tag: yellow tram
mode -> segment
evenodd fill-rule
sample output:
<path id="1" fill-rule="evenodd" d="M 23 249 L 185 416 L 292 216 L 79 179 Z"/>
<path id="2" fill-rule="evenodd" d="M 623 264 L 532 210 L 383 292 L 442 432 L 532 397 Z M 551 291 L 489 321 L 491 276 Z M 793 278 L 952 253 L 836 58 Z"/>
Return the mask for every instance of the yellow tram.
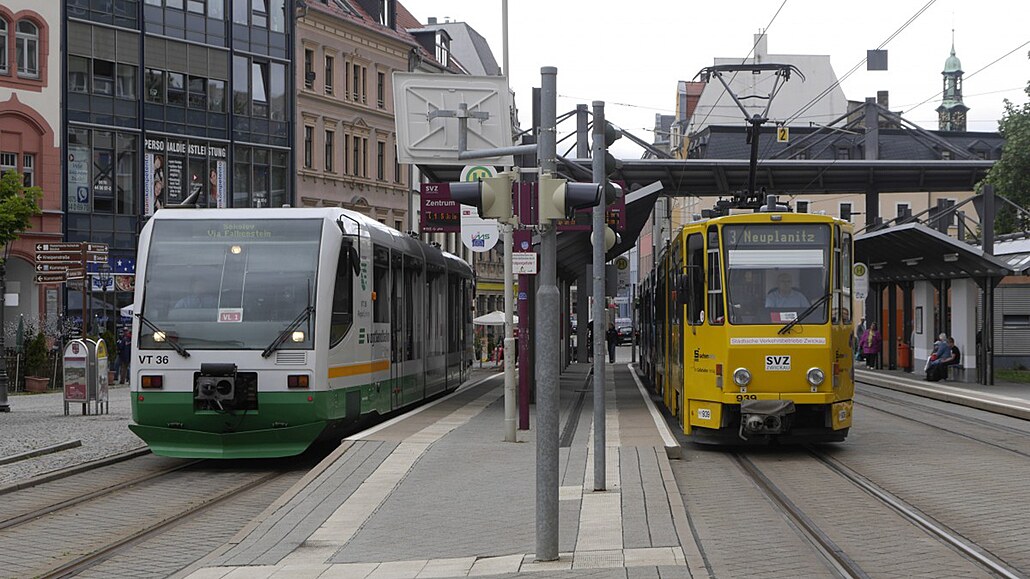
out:
<path id="1" fill-rule="evenodd" d="M 685 225 L 659 257 L 641 302 L 647 334 L 643 340 L 643 370 L 671 413 L 677 417 L 685 433 L 700 442 L 745 443 L 844 441 L 851 425 L 854 378 L 852 332 L 852 225 L 831 216 L 789 212 L 774 201 L 757 212 L 711 218 Z"/>

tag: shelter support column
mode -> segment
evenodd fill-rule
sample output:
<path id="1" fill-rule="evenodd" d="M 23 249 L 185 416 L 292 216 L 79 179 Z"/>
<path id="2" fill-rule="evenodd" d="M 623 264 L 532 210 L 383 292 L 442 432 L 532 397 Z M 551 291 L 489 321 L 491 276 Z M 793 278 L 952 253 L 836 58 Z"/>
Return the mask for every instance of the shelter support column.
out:
<path id="1" fill-rule="evenodd" d="M 897 284 L 893 283 L 886 284 L 887 294 L 887 319 L 885 324 L 881 328 L 883 339 L 883 344 L 885 349 L 884 356 L 885 367 L 892 370 L 898 368 L 898 350 L 897 352 L 899 330 L 897 322 L 898 317 L 897 314 Z"/>
<path id="2" fill-rule="evenodd" d="M 920 369 L 931 354 L 935 337 L 933 320 L 935 287 L 932 281 L 915 281 L 912 292 L 914 317 L 912 341 L 915 368 Z"/>
<path id="3" fill-rule="evenodd" d="M 951 284 L 951 335 L 962 353 L 961 364 L 965 367 L 963 380 L 970 381 L 976 381 L 976 329 L 977 323 L 976 308 L 979 297 L 979 286 L 971 279 L 966 278 L 953 280 Z"/>
<path id="4" fill-rule="evenodd" d="M 902 330 L 900 334 L 903 343 L 907 344 L 911 348 L 912 346 L 914 329 L 913 328 L 913 286 L 912 282 L 904 282 L 899 284 L 902 290 L 902 301 L 903 305 Z M 910 352 L 909 362 L 907 366 L 902 369 L 911 372 L 915 366 L 915 361 Z"/>

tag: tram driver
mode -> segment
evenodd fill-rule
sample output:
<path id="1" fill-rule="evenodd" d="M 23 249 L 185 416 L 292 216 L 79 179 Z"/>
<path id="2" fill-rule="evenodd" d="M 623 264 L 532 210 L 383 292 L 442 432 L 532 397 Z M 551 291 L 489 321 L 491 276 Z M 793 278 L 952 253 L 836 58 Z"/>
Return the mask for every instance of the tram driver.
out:
<path id="1" fill-rule="evenodd" d="M 808 307 L 810 303 L 806 296 L 798 290 L 794 288 L 793 281 L 791 274 L 787 272 L 780 272 L 777 276 L 777 286 L 767 293 L 765 303 L 765 308 L 778 309 L 793 309 L 802 310 Z"/>

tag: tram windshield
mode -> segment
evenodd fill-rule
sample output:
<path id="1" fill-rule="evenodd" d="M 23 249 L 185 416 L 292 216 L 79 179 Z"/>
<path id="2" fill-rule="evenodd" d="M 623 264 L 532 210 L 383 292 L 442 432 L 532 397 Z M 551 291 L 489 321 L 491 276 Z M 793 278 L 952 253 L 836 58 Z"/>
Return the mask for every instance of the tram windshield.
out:
<path id="1" fill-rule="evenodd" d="M 154 223 L 146 264 L 141 314 L 153 327 L 141 326 L 140 339 L 142 348 L 164 348 L 170 340 L 190 350 L 231 349 L 263 350 L 310 305 L 314 305 L 322 221 L 317 219 L 295 220 L 254 219 L 229 221 L 197 220 L 161 220 Z M 310 318 L 296 328 L 278 349 L 310 349 L 313 343 L 314 319 Z"/>
<path id="2" fill-rule="evenodd" d="M 726 288 L 730 323 L 735 324 L 784 324 L 793 321 L 813 304 L 821 302 L 801 323 L 822 324 L 827 322 L 827 300 L 822 299 L 829 291 L 829 273 L 830 228 L 828 224 L 766 223 L 762 224 L 733 224 L 722 227 L 727 279 Z"/>

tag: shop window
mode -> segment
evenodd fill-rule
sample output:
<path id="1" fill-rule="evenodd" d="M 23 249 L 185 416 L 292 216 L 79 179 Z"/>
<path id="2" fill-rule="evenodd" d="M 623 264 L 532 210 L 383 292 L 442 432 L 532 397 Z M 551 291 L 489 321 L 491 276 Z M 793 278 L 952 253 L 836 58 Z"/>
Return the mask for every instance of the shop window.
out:
<path id="1" fill-rule="evenodd" d="M 29 20 L 23 19 L 17 22 L 16 43 L 16 55 L 18 67 L 18 76 L 26 78 L 39 78 L 39 28 Z"/>

